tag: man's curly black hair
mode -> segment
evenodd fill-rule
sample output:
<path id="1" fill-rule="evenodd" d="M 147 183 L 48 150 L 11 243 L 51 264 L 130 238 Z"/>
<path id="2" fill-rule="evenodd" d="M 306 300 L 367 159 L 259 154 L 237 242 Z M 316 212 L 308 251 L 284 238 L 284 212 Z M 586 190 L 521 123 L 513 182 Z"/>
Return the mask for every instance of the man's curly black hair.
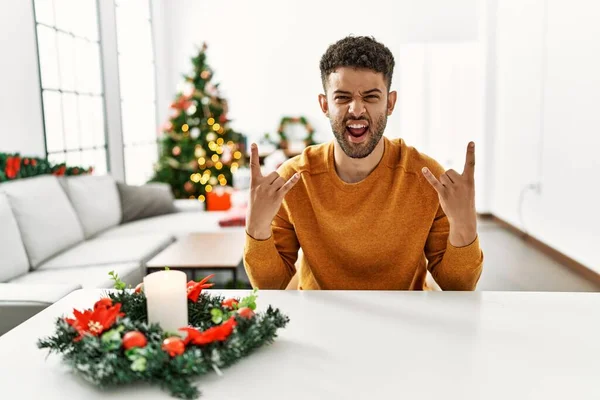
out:
<path id="1" fill-rule="evenodd" d="M 348 36 L 329 46 L 325 53 L 320 60 L 320 68 L 323 87 L 326 88 L 328 76 L 339 67 L 348 67 L 369 69 L 383 74 L 389 90 L 391 86 L 393 71 L 395 63 L 394 58 L 390 50 L 384 45 L 376 41 L 373 37 L 361 36 Z"/>

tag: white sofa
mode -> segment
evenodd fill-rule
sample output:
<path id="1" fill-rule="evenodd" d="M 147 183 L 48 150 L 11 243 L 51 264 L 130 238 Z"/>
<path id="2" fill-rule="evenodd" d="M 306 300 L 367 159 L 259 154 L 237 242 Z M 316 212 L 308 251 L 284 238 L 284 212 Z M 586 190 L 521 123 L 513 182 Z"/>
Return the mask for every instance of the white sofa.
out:
<path id="1" fill-rule="evenodd" d="M 218 222 L 224 212 L 204 212 L 201 203 L 193 200 L 175 200 L 177 212 L 121 224 L 122 210 L 116 182 L 111 176 L 85 176 L 62 178 L 48 175 L 8 182 L 0 184 L 0 335 L 72 291 L 81 288 L 111 288 L 113 284 L 107 272 L 114 270 L 123 281 L 134 286 L 141 282 L 145 273 L 145 263 L 181 235 L 193 232 L 211 232 L 229 228 L 220 228 Z"/>

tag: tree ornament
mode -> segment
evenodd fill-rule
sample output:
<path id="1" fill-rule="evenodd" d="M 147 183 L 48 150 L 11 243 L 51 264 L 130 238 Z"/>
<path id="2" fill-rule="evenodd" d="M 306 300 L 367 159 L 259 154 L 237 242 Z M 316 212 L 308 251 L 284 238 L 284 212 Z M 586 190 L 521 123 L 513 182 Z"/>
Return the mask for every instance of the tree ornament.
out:
<path id="1" fill-rule="evenodd" d="M 177 157 L 178 156 L 181 154 L 181 148 L 178 146 L 174 146 L 172 150 L 172 154 Z"/>
<path id="2" fill-rule="evenodd" d="M 194 190 L 194 186 L 192 182 L 188 181 L 184 183 L 184 190 L 189 193 L 192 193 Z"/>

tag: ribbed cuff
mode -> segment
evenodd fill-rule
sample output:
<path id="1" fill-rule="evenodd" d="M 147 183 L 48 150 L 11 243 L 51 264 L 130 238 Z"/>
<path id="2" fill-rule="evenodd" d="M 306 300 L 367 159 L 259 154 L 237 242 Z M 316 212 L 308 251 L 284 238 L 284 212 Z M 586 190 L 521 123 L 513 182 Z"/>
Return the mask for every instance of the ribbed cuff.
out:
<path id="1" fill-rule="evenodd" d="M 474 241 L 470 244 L 466 246 L 460 247 L 456 247 L 451 244 L 449 240 L 447 242 L 447 246 L 445 256 L 458 261 L 462 264 L 470 264 L 480 260 L 482 255 L 479 240 L 478 234 Z"/>

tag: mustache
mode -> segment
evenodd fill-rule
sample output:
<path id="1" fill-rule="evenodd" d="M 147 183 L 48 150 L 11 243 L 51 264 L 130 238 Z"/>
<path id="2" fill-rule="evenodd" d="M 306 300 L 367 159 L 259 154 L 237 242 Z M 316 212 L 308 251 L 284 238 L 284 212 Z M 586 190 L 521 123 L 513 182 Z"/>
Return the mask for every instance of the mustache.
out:
<path id="1" fill-rule="evenodd" d="M 371 122 L 369 118 L 367 117 L 361 117 L 357 118 L 351 117 L 349 117 L 344 119 L 344 123 L 345 123 L 351 120 L 358 121 L 362 120 L 366 121 L 370 123 Z"/>

